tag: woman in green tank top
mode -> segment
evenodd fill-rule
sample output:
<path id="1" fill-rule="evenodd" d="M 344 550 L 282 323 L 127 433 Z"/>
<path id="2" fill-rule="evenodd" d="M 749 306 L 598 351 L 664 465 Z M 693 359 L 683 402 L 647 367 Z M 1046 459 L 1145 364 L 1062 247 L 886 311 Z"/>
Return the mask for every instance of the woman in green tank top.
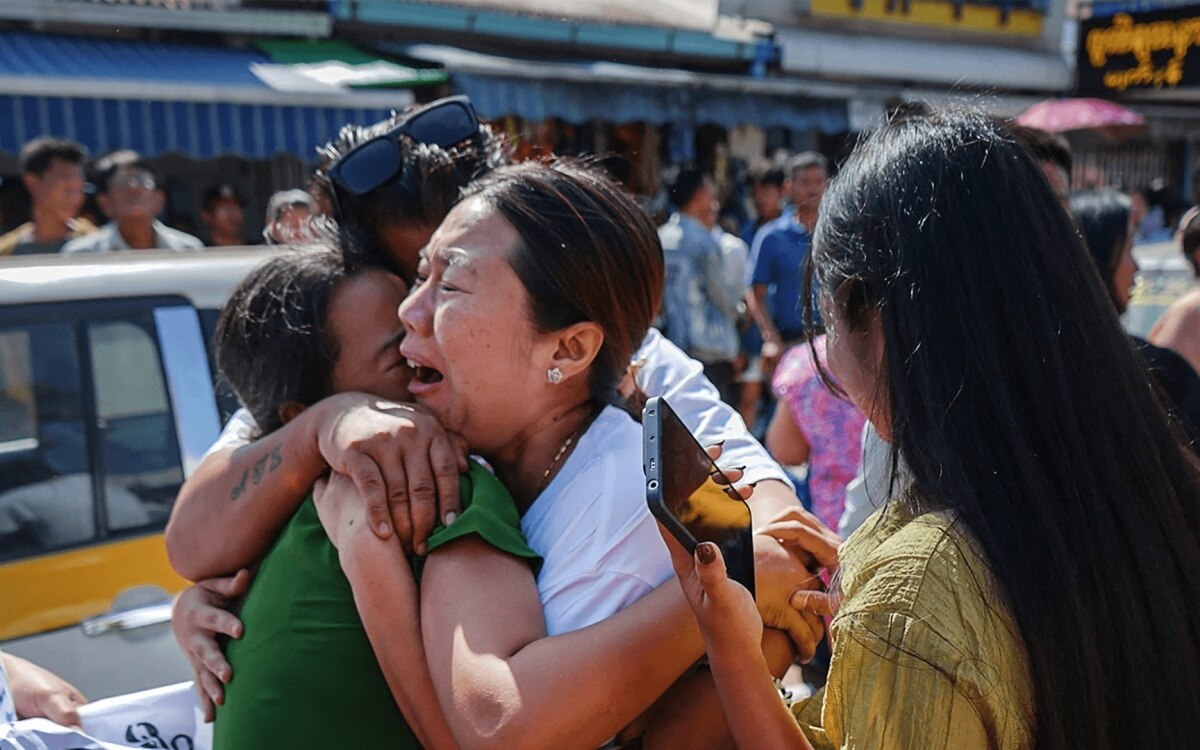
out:
<path id="1" fill-rule="evenodd" d="M 227 657 L 238 678 L 230 682 L 214 728 L 214 747 L 219 750 L 247 748 L 297 748 L 331 740 L 338 747 L 406 749 L 447 742 L 440 710 L 417 711 L 427 726 L 409 727 L 393 698 L 359 616 L 352 590 L 310 496 L 289 521 L 262 562 L 240 611 L 246 635 L 227 644 Z M 265 434 L 282 425 L 309 403 L 335 392 L 358 390 L 397 400 L 407 399 L 408 370 L 400 358 L 397 341 L 402 330 L 395 313 L 406 292 L 401 280 L 376 268 L 347 273 L 340 254 L 324 249 L 273 259 L 253 272 L 233 294 L 221 317 L 216 334 L 217 364 Z M 427 543 L 430 551 L 456 538 L 475 534 L 506 553 L 536 562 L 520 533 L 519 518 L 511 496 L 488 470 L 473 462 L 460 482 L 464 510 L 451 526 L 438 528 Z M 413 621 L 396 627 L 413 633 L 414 664 L 423 664 L 415 586 L 408 607 Z M 427 671 L 410 675 L 413 681 L 429 683 Z M 246 480 L 263 481 L 266 467 Z"/>

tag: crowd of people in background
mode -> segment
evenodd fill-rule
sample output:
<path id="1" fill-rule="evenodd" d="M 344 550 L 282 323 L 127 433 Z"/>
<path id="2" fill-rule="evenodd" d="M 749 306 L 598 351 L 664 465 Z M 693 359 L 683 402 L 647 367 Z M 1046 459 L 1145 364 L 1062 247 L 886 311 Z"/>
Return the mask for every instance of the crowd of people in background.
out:
<path id="1" fill-rule="evenodd" d="M 813 361 L 798 351 L 807 329 L 802 301 L 805 267 L 819 206 L 833 170 L 825 155 L 808 151 L 759 161 L 744 170 L 744 190 L 731 191 L 700 170 L 686 167 L 669 171 L 662 184 L 670 210 L 658 230 L 667 261 L 664 301 L 655 325 L 667 338 L 704 365 L 704 374 L 749 427 L 787 466 L 807 466 L 813 483 L 823 485 L 826 469 L 819 458 L 826 449 L 808 430 L 822 430 L 846 416 L 797 396 L 798 389 L 820 402 L 825 398 L 806 385 L 816 372 Z M 221 181 L 203 189 L 198 207 L 205 240 L 163 223 L 164 194 L 154 168 L 133 151 L 118 150 L 89 162 L 85 149 L 71 140 L 46 135 L 28 142 L 18 156 L 22 184 L 29 197 L 29 219 L 0 237 L 0 257 L 133 249 L 195 250 L 205 247 L 303 244 L 318 234 L 332 208 L 329 193 L 318 183 L 276 192 L 269 198 L 260 239 L 245 235 L 247 198 L 236 184 Z M 1136 241 L 1177 237 L 1184 256 L 1199 270 L 1200 223 L 1165 180 L 1123 190 L 1111 188 L 1072 191 L 1072 157 L 1066 139 L 1014 126 L 1039 159 L 1055 196 L 1071 211 L 1113 291 L 1114 306 L 1123 314 L 1131 293 L 1136 266 L 1129 248 Z M 1193 293 L 1171 308 L 1140 346 L 1189 424 L 1200 419 L 1200 395 L 1190 395 L 1196 370 L 1200 368 L 1200 337 L 1190 335 L 1192 318 L 1200 316 L 1200 293 Z M 861 451 L 849 443 L 834 458 L 840 483 Z M 823 409 L 824 419 L 802 418 L 801 409 Z M 1074 183 L 1100 184 L 1099 175 L 1077 175 Z M 1118 236 L 1119 248 L 1094 247 Z M 820 311 L 811 309 L 812 321 L 820 327 Z M 1129 229 L 1112 235 L 1117 222 Z M 729 200 L 743 202 L 730 211 Z M 789 408 L 776 408 L 781 398 Z"/>
<path id="2" fill-rule="evenodd" d="M 663 185 L 670 211 L 658 230 L 667 260 L 663 305 L 655 324 L 667 338 L 704 365 L 704 373 L 757 437 L 765 438 L 786 466 L 807 465 L 818 486 L 825 470 L 808 450 L 823 454 L 822 445 L 803 431 L 840 419 L 836 408 L 823 419 L 800 419 L 801 402 L 794 395 L 812 376 L 814 363 L 795 351 L 804 338 L 803 273 L 820 203 L 832 173 L 828 159 L 815 151 L 761 160 L 744 171 L 744 190 L 733 191 L 694 167 L 671 170 Z M 48 136 L 29 141 L 17 160 L 30 207 L 28 219 L 0 237 L 0 257 L 132 249 L 194 250 L 204 247 L 304 244 L 333 209 L 327 192 L 317 183 L 276 192 L 268 200 L 260 239 L 245 235 L 247 198 L 233 182 L 218 182 L 203 189 L 198 207 L 205 240 L 163 223 L 164 194 L 154 168 L 133 151 L 120 150 L 90 161 L 82 146 L 66 139 Z M 1053 192 L 1074 215 L 1113 291 L 1114 306 L 1123 314 L 1137 269 L 1129 248 L 1135 241 L 1178 237 L 1182 251 L 1195 268 L 1200 239 L 1197 209 L 1188 210 L 1165 180 L 1127 189 L 1090 189 L 1073 192 L 1070 148 L 1064 138 L 1015 127 L 1040 159 Z M 1140 347 L 1189 421 L 1200 419 L 1200 396 L 1191 396 L 1193 375 L 1200 366 L 1200 337 L 1189 335 L 1191 318 L 1200 316 L 1199 293 L 1188 296 L 1171 308 Z M 1095 248 L 1099 205 L 1107 206 L 1106 227 L 1124 222 L 1119 248 Z M 858 448 L 839 449 L 836 463 L 855 464 Z M 1075 183 L 1100 184 L 1098 175 L 1077 175 Z M 820 312 L 812 309 L 812 320 L 820 326 Z M 776 407 L 779 398 L 789 404 L 783 412 Z M 743 202 L 730 212 L 729 199 Z M 844 466 L 836 475 L 839 482 L 847 475 Z"/>
<path id="3" fill-rule="evenodd" d="M 70 140 L 47 136 L 32 140 L 23 147 L 17 159 L 23 186 L 29 197 L 29 218 L 0 237 L 0 257 L 135 249 L 194 250 L 209 247 L 294 244 L 305 240 L 310 217 L 320 214 L 319 199 L 304 189 L 279 190 L 269 198 L 260 239 L 246 236 L 246 198 L 235 184 L 222 182 L 204 188 L 198 210 L 205 229 L 206 241 L 162 221 L 165 199 L 160 180 L 152 165 L 130 150 L 113 151 L 89 163 L 83 146 Z"/>

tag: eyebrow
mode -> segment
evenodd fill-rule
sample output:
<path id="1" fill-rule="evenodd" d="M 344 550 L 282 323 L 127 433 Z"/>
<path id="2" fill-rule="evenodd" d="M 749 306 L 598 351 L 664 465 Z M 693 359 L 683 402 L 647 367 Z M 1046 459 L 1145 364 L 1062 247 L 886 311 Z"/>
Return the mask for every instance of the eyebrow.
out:
<path id="1" fill-rule="evenodd" d="M 471 257 L 467 251 L 461 248 L 454 246 L 446 247 L 435 251 L 431 253 L 428 246 L 419 252 L 419 258 L 427 262 L 439 262 L 448 267 L 459 267 L 467 265 Z M 435 255 L 435 258 L 430 258 L 431 254 Z"/>
<path id="2" fill-rule="evenodd" d="M 406 334 L 405 330 L 402 325 L 393 335 L 388 338 L 386 342 L 379 347 L 375 356 L 378 357 L 392 350 L 398 350 L 399 343 L 402 341 Z"/>

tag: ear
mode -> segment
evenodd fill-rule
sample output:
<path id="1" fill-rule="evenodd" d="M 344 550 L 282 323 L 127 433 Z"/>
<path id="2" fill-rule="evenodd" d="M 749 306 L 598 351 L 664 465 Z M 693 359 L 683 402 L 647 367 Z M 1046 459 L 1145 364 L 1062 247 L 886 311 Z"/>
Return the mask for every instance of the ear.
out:
<path id="1" fill-rule="evenodd" d="M 22 175 L 22 181 L 26 191 L 32 195 L 35 195 L 40 187 L 40 179 L 36 174 L 29 173 Z"/>
<path id="2" fill-rule="evenodd" d="M 282 423 L 286 424 L 294 419 L 308 407 L 295 401 L 287 401 L 278 408 L 277 412 Z"/>
<path id="3" fill-rule="evenodd" d="M 586 371 L 598 354 L 604 344 L 604 331 L 598 323 L 585 321 L 573 325 L 555 333 L 553 341 L 554 348 L 547 368 L 558 367 L 567 379 Z"/>
<path id="4" fill-rule="evenodd" d="M 112 217 L 110 200 L 108 195 L 104 193 L 97 193 L 96 197 L 98 205 L 105 216 L 111 219 Z"/>

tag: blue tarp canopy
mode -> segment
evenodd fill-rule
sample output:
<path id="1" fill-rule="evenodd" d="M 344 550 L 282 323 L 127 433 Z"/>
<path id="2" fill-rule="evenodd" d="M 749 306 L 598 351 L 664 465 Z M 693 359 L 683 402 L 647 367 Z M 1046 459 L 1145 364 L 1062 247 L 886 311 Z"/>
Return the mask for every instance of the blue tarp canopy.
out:
<path id="1" fill-rule="evenodd" d="M 255 75 L 251 66 L 273 62 L 257 50 L 234 50 L 217 47 L 86 38 L 19 32 L 0 32 L 0 150 L 16 153 L 24 142 L 40 135 L 58 135 L 79 141 L 95 154 L 118 148 L 132 148 L 148 156 L 175 150 L 200 159 L 229 154 L 261 159 L 284 151 L 308 160 L 314 157 L 314 148 L 332 137 L 347 122 L 372 123 L 413 101 L 408 91 L 285 92 L 271 88 Z"/>
<path id="2" fill-rule="evenodd" d="M 442 45 L 381 43 L 377 45 L 382 51 L 443 64 L 457 88 L 471 98 L 481 116 L 492 119 L 514 114 L 533 121 L 556 117 L 576 124 L 598 119 L 616 123 L 639 121 L 688 127 L 711 123 L 730 128 L 747 123 L 765 127 L 779 127 L 799 131 L 843 132 L 848 129 L 847 100 L 852 94 L 847 87 L 821 83 L 712 74 L 593 61 L 557 61 L 527 60 L 490 55 Z"/>

